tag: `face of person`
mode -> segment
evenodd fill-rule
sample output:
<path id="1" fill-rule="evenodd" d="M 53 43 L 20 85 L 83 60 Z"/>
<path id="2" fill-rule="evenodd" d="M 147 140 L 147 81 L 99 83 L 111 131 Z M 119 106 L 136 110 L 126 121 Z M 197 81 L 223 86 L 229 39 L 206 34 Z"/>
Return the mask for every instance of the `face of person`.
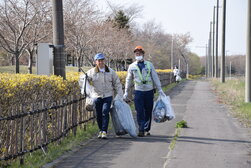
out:
<path id="1" fill-rule="evenodd" d="M 144 55 L 142 51 L 138 50 L 136 50 L 135 53 L 135 57 L 136 61 L 140 61 L 139 62 L 143 61 L 144 58 L 143 57 Z"/>
<path id="2" fill-rule="evenodd" d="M 143 54 L 140 50 L 136 50 L 135 52 L 135 56 L 143 56 Z"/>
<path id="3" fill-rule="evenodd" d="M 98 59 L 100 60 L 96 60 L 95 62 L 98 67 L 102 69 L 103 68 L 105 67 L 105 60 L 103 59 Z"/>

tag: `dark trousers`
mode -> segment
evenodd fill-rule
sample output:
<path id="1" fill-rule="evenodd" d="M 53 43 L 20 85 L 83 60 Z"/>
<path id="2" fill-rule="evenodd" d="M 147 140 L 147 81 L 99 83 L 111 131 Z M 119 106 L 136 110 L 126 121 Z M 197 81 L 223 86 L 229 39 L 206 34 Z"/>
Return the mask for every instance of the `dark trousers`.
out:
<path id="1" fill-rule="evenodd" d="M 150 131 L 151 127 L 152 111 L 153 108 L 154 94 L 153 90 L 149 91 L 138 91 L 136 90 L 134 91 L 135 95 L 134 102 L 136 111 L 137 113 L 137 120 L 139 128 L 139 131 L 142 132 L 146 131 Z"/>
<path id="2" fill-rule="evenodd" d="M 96 117 L 98 125 L 100 131 L 105 131 L 107 132 L 109 121 L 109 112 L 111 107 L 112 99 L 112 95 L 111 97 L 101 98 L 97 98 L 95 101 Z"/>

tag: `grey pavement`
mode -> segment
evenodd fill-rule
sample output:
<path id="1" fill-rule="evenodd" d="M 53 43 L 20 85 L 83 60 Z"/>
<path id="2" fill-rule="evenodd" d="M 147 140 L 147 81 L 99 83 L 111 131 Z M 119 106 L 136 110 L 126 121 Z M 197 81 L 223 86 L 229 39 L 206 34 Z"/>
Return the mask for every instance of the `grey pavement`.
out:
<path id="1" fill-rule="evenodd" d="M 243 128 L 238 121 L 238 120 L 232 117 L 230 112 L 226 106 L 218 103 L 218 101 L 215 95 L 211 90 L 208 82 L 198 81 L 191 81 L 190 84 L 194 85 L 195 88 L 193 93 L 189 99 L 186 106 L 186 111 L 184 115 L 184 120 L 186 120 L 190 128 L 186 129 L 183 129 L 177 141 L 174 151 L 172 151 L 167 163 L 167 167 L 172 168 L 247 168 L 251 168 L 251 139 L 250 128 Z"/>
<path id="2" fill-rule="evenodd" d="M 157 123 L 153 122 L 150 136 L 134 139 L 128 136 L 117 137 L 113 134 L 109 134 L 107 141 L 94 138 L 68 154 L 43 167 L 64 168 L 162 168 L 166 167 L 171 168 L 223 168 L 227 167 L 232 168 L 251 168 L 251 138 L 250 133 L 247 128 L 242 128 L 238 121 L 230 116 L 227 108 L 223 105 L 218 103 L 216 97 L 212 91 L 207 81 L 187 81 L 180 84 L 167 93 L 171 98 L 171 102 L 177 117 L 173 120 L 162 123 Z M 175 132 L 175 123 L 183 119 L 187 121 L 189 128 L 182 129 L 181 133 L 172 152 L 168 149 Z"/>

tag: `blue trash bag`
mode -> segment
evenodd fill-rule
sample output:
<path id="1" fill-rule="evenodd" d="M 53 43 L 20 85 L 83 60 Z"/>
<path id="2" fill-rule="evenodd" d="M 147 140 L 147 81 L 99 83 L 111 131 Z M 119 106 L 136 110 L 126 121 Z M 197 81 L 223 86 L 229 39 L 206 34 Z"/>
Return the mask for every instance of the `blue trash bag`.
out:
<path id="1" fill-rule="evenodd" d="M 112 114 L 113 127 L 114 125 L 115 133 L 118 134 L 123 134 L 127 133 L 132 137 L 137 137 L 136 127 L 131 110 L 129 105 L 121 99 L 116 99 L 115 97 L 113 104 L 112 111 L 111 116 Z M 117 133 L 116 132 L 117 130 Z"/>
<path id="2" fill-rule="evenodd" d="M 110 115 L 111 113 L 111 117 L 115 133 L 115 134 L 119 136 L 127 134 L 126 130 L 124 129 L 119 120 L 118 113 L 117 113 L 115 108 L 113 107 L 112 107 L 111 111 Z"/>
<path id="3" fill-rule="evenodd" d="M 157 100 L 154 105 L 153 112 L 153 120 L 158 123 L 165 122 L 167 120 L 171 120 L 175 118 L 175 115 L 172 107 L 170 101 L 170 97 L 165 95 L 166 96 L 160 95 L 159 96 Z"/>

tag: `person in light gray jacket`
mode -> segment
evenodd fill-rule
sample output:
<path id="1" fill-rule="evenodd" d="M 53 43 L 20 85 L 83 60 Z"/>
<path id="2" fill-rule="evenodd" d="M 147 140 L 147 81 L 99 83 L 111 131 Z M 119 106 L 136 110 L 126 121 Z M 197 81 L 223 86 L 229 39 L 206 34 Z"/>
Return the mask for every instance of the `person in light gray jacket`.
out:
<path id="1" fill-rule="evenodd" d="M 152 63 L 148 61 L 144 60 L 144 50 L 142 46 L 137 46 L 134 51 L 136 61 L 131 64 L 128 69 L 127 74 L 125 88 L 125 92 L 122 99 L 126 100 L 128 99 L 128 95 L 129 89 L 133 84 L 134 82 L 134 101 L 135 107 L 137 114 L 137 120 L 139 128 L 139 132 L 137 136 L 142 137 L 146 135 L 150 135 L 151 124 L 153 104 L 154 100 L 154 85 L 157 88 L 159 93 L 163 95 L 165 95 L 161 87 L 161 84 L 157 73 Z"/>
<path id="2" fill-rule="evenodd" d="M 106 139 L 107 137 L 107 133 L 109 121 L 109 113 L 114 94 L 114 89 L 119 99 L 120 98 L 123 99 L 123 95 L 122 86 L 119 78 L 115 71 L 105 65 L 105 58 L 104 54 L 100 53 L 97 53 L 94 58 L 96 65 L 96 66 L 88 71 L 87 70 L 87 75 L 91 85 L 94 87 L 94 93 L 91 93 L 98 99 L 95 99 L 94 104 L 96 110 L 98 127 L 99 127 L 100 132 L 99 130 L 98 138 Z"/>

